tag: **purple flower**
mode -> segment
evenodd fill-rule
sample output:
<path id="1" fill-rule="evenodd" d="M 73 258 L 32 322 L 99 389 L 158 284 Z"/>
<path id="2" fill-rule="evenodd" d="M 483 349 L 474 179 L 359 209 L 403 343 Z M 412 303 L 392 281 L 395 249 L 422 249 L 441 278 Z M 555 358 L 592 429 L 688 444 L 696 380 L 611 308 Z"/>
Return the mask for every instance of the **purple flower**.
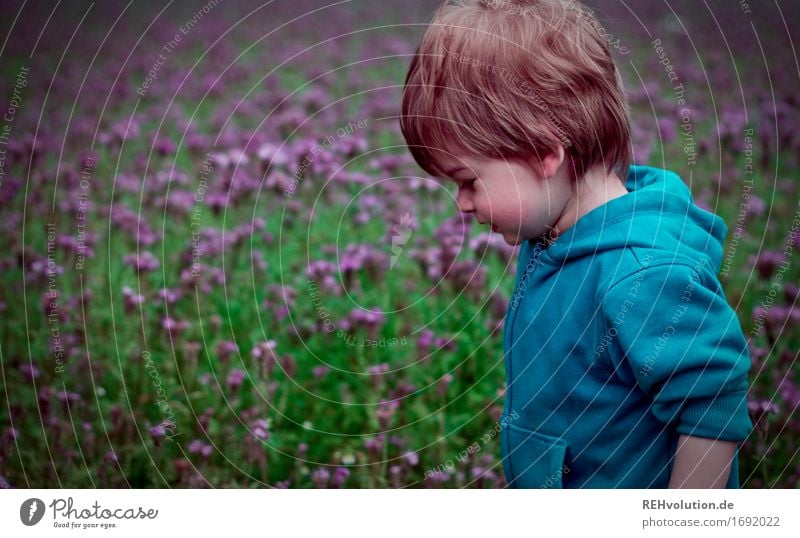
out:
<path id="1" fill-rule="evenodd" d="M 390 368 L 388 363 L 383 363 L 368 367 L 367 370 L 370 375 L 378 376 L 385 373 L 389 371 Z"/>
<path id="2" fill-rule="evenodd" d="M 470 471 L 471 473 L 471 477 L 474 479 L 484 478 L 486 470 L 479 466 L 473 466 Z"/>
<path id="3" fill-rule="evenodd" d="M 270 434 L 269 429 L 269 421 L 266 419 L 258 419 L 254 421 L 252 428 L 252 432 L 255 437 L 261 440 L 265 440 L 269 439 Z"/>
<path id="4" fill-rule="evenodd" d="M 783 253 L 774 251 L 763 250 L 756 256 L 751 256 L 749 261 L 752 265 L 754 262 L 760 276 L 764 279 L 769 279 L 773 274 L 777 265 L 783 262 Z"/>
<path id="5" fill-rule="evenodd" d="M 431 482 L 430 487 L 436 487 L 441 484 L 450 480 L 451 476 L 443 471 L 437 470 L 426 474 L 425 480 Z"/>
<path id="6" fill-rule="evenodd" d="M 751 193 L 749 200 L 747 204 L 747 216 L 751 218 L 755 218 L 759 217 L 765 213 L 767 207 L 765 201 L 757 195 Z"/>
<path id="7" fill-rule="evenodd" d="M 187 147 L 190 151 L 198 153 L 204 150 L 209 144 L 208 138 L 201 134 L 197 133 L 191 133 L 186 137 L 185 142 Z"/>
<path id="8" fill-rule="evenodd" d="M 78 401 L 81 399 L 79 394 L 75 392 L 71 392 L 66 390 L 58 391 L 56 395 L 61 402 L 67 405 Z"/>
<path id="9" fill-rule="evenodd" d="M 260 368 L 260 376 L 265 377 L 271 375 L 278 360 L 274 351 L 277 346 L 276 342 L 273 340 L 269 340 L 258 344 L 251 350 L 251 356 L 258 361 Z"/>
<path id="10" fill-rule="evenodd" d="M 217 152 L 210 155 L 211 160 L 215 168 L 225 169 L 229 168 L 233 164 L 229 155 L 225 152 Z"/>
<path id="11" fill-rule="evenodd" d="M 780 383 L 778 388 L 782 398 L 793 413 L 798 411 L 800 404 L 800 388 L 794 382 L 787 378 L 783 378 Z M 777 412 L 777 406 L 775 406 L 775 412 Z"/>
<path id="12" fill-rule="evenodd" d="M 417 341 L 417 345 L 420 350 L 426 350 L 430 348 L 433 342 L 434 338 L 434 333 L 428 329 L 424 329 L 421 333 Z"/>
<path id="13" fill-rule="evenodd" d="M 109 208 L 110 218 L 112 223 L 133 237 L 139 245 L 149 246 L 156 242 L 158 237 L 150 228 L 145 220 L 140 218 L 140 215 L 132 211 L 122 204 L 116 204 Z"/>
<path id="14" fill-rule="evenodd" d="M 268 265 L 261 251 L 254 251 L 251 256 L 251 259 L 255 267 L 262 271 L 267 269 Z"/>
<path id="15" fill-rule="evenodd" d="M 232 164 L 237 167 L 242 167 L 250 162 L 249 158 L 244 151 L 238 148 L 233 148 L 228 151 L 228 155 Z"/>
<path id="16" fill-rule="evenodd" d="M 337 148 L 347 157 L 351 158 L 358 154 L 366 152 L 368 149 L 368 141 L 360 136 L 352 135 L 348 137 L 341 139 Z"/>
<path id="17" fill-rule="evenodd" d="M 402 166 L 408 163 L 408 156 L 404 155 L 397 155 L 389 154 L 373 158 L 368 162 L 369 167 L 379 170 L 388 174 L 394 175 L 399 173 Z"/>
<path id="18" fill-rule="evenodd" d="M 66 310 L 63 306 L 64 299 L 63 293 L 54 289 L 41 294 L 40 303 L 44 312 L 47 317 L 56 316 L 63 320 L 67 318 Z M 67 308 L 70 308 L 69 304 L 70 300 L 66 299 Z"/>
<path id="19" fill-rule="evenodd" d="M 385 273 L 385 270 L 388 265 L 388 257 L 385 252 L 375 249 L 372 245 L 364 244 L 350 244 L 345 249 L 340 258 L 340 264 L 339 269 L 343 276 L 346 283 L 351 283 L 355 273 L 363 269 L 367 270 L 370 275 L 373 279 L 378 278 Z"/>
<path id="20" fill-rule="evenodd" d="M 675 138 L 677 130 L 678 125 L 674 118 L 668 117 L 665 116 L 659 120 L 659 131 L 660 135 L 664 142 L 668 143 L 672 142 Z"/>
<path id="21" fill-rule="evenodd" d="M 115 138 L 120 142 L 139 137 L 141 131 L 139 122 L 133 118 L 131 121 L 119 121 L 112 126 L 112 132 Z"/>
<path id="22" fill-rule="evenodd" d="M 317 260 L 310 263 L 306 270 L 306 275 L 308 279 L 321 284 L 323 289 L 334 294 L 339 294 L 341 291 L 337 284 L 337 278 L 334 276 L 337 271 L 336 265 L 330 262 L 322 260 Z"/>
<path id="23" fill-rule="evenodd" d="M 261 162 L 264 169 L 276 166 L 285 166 L 289 165 L 291 159 L 289 154 L 285 147 L 270 143 L 262 144 L 257 151 L 257 157 Z"/>
<path id="24" fill-rule="evenodd" d="M 377 340 L 378 329 L 385 324 L 387 320 L 386 315 L 382 312 L 377 310 L 366 310 L 362 308 L 355 308 L 350 313 L 346 319 L 342 321 L 341 325 L 344 330 L 356 329 L 362 327 L 366 329 L 371 340 Z"/>
<path id="25" fill-rule="evenodd" d="M 455 337 L 450 337 L 450 338 L 441 336 L 443 337 L 436 337 L 434 341 L 434 347 L 438 349 L 452 350 L 455 349 Z"/>
<path id="26" fill-rule="evenodd" d="M 345 483 L 347 479 L 350 475 L 350 471 L 346 468 L 342 467 L 337 467 L 334 471 L 333 475 L 330 482 L 330 488 L 341 488 Z"/>
<path id="27" fill-rule="evenodd" d="M 330 477 L 330 473 L 325 467 L 320 467 L 311 473 L 311 479 L 314 484 L 319 488 L 326 488 L 328 484 Z"/>
<path id="28" fill-rule="evenodd" d="M 246 374 L 243 370 L 239 369 L 233 369 L 227 378 L 227 384 L 231 392 L 236 392 L 244 381 Z"/>
<path id="29" fill-rule="evenodd" d="M 384 434 L 380 433 L 376 437 L 370 438 L 365 438 L 364 443 L 365 447 L 369 452 L 378 453 L 383 449 L 384 439 Z"/>
<path id="30" fill-rule="evenodd" d="M 358 225 L 364 225 L 370 221 L 371 217 L 369 213 L 362 211 L 358 213 L 357 213 L 354 218 L 354 223 Z"/>
<path id="31" fill-rule="evenodd" d="M 789 282 L 784 287 L 784 294 L 785 300 L 787 304 L 796 306 L 800 299 L 800 287 L 796 284 Z"/>
<path id="32" fill-rule="evenodd" d="M 62 234 L 56 237 L 56 244 L 63 248 L 66 252 L 84 256 L 88 258 L 94 257 L 94 251 L 92 248 L 97 238 L 97 234 L 86 232 L 84 235 L 83 244 L 80 243 L 77 238 L 70 235 Z"/>
<path id="33" fill-rule="evenodd" d="M 232 354 L 237 354 L 239 351 L 238 347 L 235 342 L 231 341 L 222 341 L 217 344 L 216 349 L 216 353 L 220 361 L 224 363 L 227 362 Z"/>
<path id="34" fill-rule="evenodd" d="M 800 321 L 800 310 L 794 308 L 781 305 L 774 305 L 767 316 L 766 321 L 773 334 L 780 335 L 782 331 L 793 326 L 797 326 Z"/>
<path id="35" fill-rule="evenodd" d="M 492 233 L 481 233 L 469 241 L 469 249 L 472 250 L 479 259 L 483 259 L 490 251 L 496 254 L 504 264 L 509 262 L 517 252 L 518 247 L 508 245 L 500 234 Z"/>
<path id="36" fill-rule="evenodd" d="M 419 462 L 419 457 L 417 453 L 413 451 L 408 451 L 403 456 L 407 463 L 412 466 L 416 466 Z"/>
<path id="37" fill-rule="evenodd" d="M 306 271 L 307 278 L 311 280 L 321 280 L 328 276 L 332 275 L 336 273 L 336 265 L 330 262 L 322 260 L 314 261 L 309 264 Z"/>
<path id="38" fill-rule="evenodd" d="M 200 440 L 195 439 L 189 443 L 188 450 L 190 454 L 200 454 L 202 457 L 207 458 L 212 454 L 213 450 L 213 446 Z"/>
<path id="39" fill-rule="evenodd" d="M 96 152 L 88 151 L 82 154 L 79 160 L 79 167 L 82 169 L 95 169 L 98 159 L 98 155 Z"/>
<path id="40" fill-rule="evenodd" d="M 139 272 L 148 272 L 155 271 L 160 265 L 158 261 L 153 254 L 148 251 L 144 251 L 138 255 L 134 254 L 126 255 L 123 259 L 123 264 L 133 267 Z"/>
<path id="41" fill-rule="evenodd" d="M 376 414 L 381 428 L 384 429 L 388 428 L 390 422 L 395 413 L 395 411 L 399 405 L 399 402 L 395 401 L 382 401 L 380 404 Z"/>
<path id="42" fill-rule="evenodd" d="M 201 430 L 205 433 L 207 432 L 214 413 L 214 408 L 208 407 L 198 418 L 198 424 Z"/>
<path id="43" fill-rule="evenodd" d="M 37 367 L 31 363 L 23 363 L 20 367 L 21 372 L 26 381 L 30 381 L 39 377 L 39 371 Z"/>
<path id="44" fill-rule="evenodd" d="M 755 367 L 761 364 L 768 351 L 766 347 L 760 346 L 755 346 L 749 341 L 750 347 L 751 364 Z"/>
<path id="45" fill-rule="evenodd" d="M 294 358 L 290 355 L 284 355 L 279 358 L 279 363 L 283 372 L 284 372 L 286 376 L 290 378 L 294 377 L 296 372 L 296 368 L 297 364 Z"/>
<path id="46" fill-rule="evenodd" d="M 390 439 L 390 443 L 395 446 L 399 448 L 400 448 L 404 447 L 407 443 L 406 439 L 400 436 L 393 435 Z"/>
<path id="47" fill-rule="evenodd" d="M 769 399 L 760 399 L 756 400 L 752 400 L 748 401 L 748 410 L 757 417 L 767 414 L 775 414 L 779 412 L 778 406 Z"/>
<path id="48" fill-rule="evenodd" d="M 251 351 L 251 356 L 256 359 L 263 359 L 269 356 L 274 355 L 274 351 L 277 346 L 276 342 L 270 339 L 265 342 L 261 342 L 255 345 Z"/>
<path id="49" fill-rule="evenodd" d="M 280 171 L 276 171 L 274 172 L 270 172 L 264 183 L 264 187 L 268 190 L 281 194 L 285 192 L 293 190 L 294 186 L 292 177 Z"/>
<path id="50" fill-rule="evenodd" d="M 166 429 L 164 424 L 159 424 L 149 428 L 149 432 L 151 436 L 156 443 L 160 442 L 161 439 L 163 439 L 166 433 Z"/>
<path id="51" fill-rule="evenodd" d="M 26 275 L 29 281 L 38 281 L 46 282 L 46 279 L 55 275 L 61 274 L 65 271 L 63 267 L 53 262 L 49 262 L 46 258 L 44 258 L 31 262 L 28 274 Z"/>
<path id="52" fill-rule="evenodd" d="M 162 156 L 171 155 L 176 151 L 177 147 L 173 141 L 167 138 L 161 137 L 155 141 L 153 147 L 158 154 Z"/>
<path id="53" fill-rule="evenodd" d="M 215 193 L 214 192 L 206 194 L 205 199 L 206 204 L 211 208 L 215 215 L 219 215 L 226 206 L 228 202 L 228 195 L 225 193 Z"/>
<path id="54" fill-rule="evenodd" d="M 172 289 L 166 288 L 162 288 L 159 292 L 159 296 L 163 299 L 166 304 L 173 304 L 182 297 L 183 293 L 179 288 Z"/>
<path id="55" fill-rule="evenodd" d="M 384 378 L 384 374 L 388 372 L 390 368 L 388 363 L 382 363 L 377 365 L 371 366 L 366 369 L 372 381 L 373 385 L 377 388 L 381 382 Z"/>
<path id="56" fill-rule="evenodd" d="M 7 428 L 4 433 L 4 437 L 7 443 L 11 444 L 18 440 L 20 436 L 19 430 L 15 428 Z"/>
<path id="57" fill-rule="evenodd" d="M 486 266 L 472 260 L 455 261 L 451 266 L 449 271 L 444 275 L 448 280 L 453 282 L 457 291 L 464 291 L 469 292 L 477 297 L 482 296 L 485 287 L 487 276 L 487 270 Z"/>
<path id="58" fill-rule="evenodd" d="M 169 333 L 172 338 L 175 338 L 179 333 L 184 331 L 189 328 L 189 323 L 187 320 L 183 320 L 177 321 L 172 318 L 168 316 L 162 319 L 162 328 Z"/>
<path id="59" fill-rule="evenodd" d="M 417 389 L 414 385 L 403 380 L 402 380 L 390 391 L 390 398 L 394 400 L 401 400 L 407 396 L 415 393 Z"/>

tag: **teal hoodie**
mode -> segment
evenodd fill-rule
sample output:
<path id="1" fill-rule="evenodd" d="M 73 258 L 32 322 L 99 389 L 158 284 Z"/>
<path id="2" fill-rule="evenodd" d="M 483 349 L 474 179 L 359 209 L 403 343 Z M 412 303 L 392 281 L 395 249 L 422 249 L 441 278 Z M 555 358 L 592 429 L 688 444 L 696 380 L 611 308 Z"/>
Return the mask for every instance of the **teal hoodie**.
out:
<path id="1" fill-rule="evenodd" d="M 523 243 L 520 248 L 515 283 L 504 325 L 504 357 L 506 372 L 505 406 L 501 423 L 501 454 L 508 487 L 531 488 L 667 488 L 680 434 L 738 442 L 746 439 L 752 427 L 746 401 L 750 363 L 748 347 L 736 315 L 726 300 L 718 278 L 727 228 L 720 218 L 694 204 L 689 188 L 675 173 L 646 166 L 631 166 L 626 183 L 628 193 L 588 212 L 549 247 L 539 238 Z M 738 449 L 726 487 L 739 488 Z"/>

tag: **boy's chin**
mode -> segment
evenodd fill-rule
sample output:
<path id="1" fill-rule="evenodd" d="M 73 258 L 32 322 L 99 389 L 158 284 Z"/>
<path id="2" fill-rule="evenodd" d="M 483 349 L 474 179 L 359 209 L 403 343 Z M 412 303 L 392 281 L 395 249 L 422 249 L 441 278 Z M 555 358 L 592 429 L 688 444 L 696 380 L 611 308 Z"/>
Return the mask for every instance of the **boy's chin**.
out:
<path id="1" fill-rule="evenodd" d="M 504 240 L 508 245 L 513 246 L 517 246 L 524 243 L 530 239 L 536 239 L 535 236 L 528 237 L 527 234 L 522 233 L 500 232 L 498 231 L 497 233 L 501 234 Z"/>
<path id="2" fill-rule="evenodd" d="M 512 246 L 516 246 L 524 241 L 520 236 L 516 234 L 506 233 L 501 233 L 504 240 L 508 245 Z"/>

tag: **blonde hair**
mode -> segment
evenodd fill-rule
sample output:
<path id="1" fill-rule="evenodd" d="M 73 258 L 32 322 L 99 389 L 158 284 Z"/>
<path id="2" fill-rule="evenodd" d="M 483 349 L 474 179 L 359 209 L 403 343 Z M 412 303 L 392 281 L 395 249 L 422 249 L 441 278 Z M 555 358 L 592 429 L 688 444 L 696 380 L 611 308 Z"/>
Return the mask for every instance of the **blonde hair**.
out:
<path id="1" fill-rule="evenodd" d="M 591 12 L 571 0 L 460 0 L 453 5 L 447 2 L 437 10 L 411 62 L 404 86 L 400 122 L 403 135 L 415 160 L 428 173 L 440 177 L 446 174 L 439 164 L 442 158 L 452 159 L 451 152 L 484 157 L 540 162 L 546 155 L 557 152 L 557 144 L 563 145 L 573 167 L 573 177 L 580 177 L 593 165 L 602 162 L 606 171 L 615 170 L 624 181 L 631 160 L 629 112 L 620 77 L 610 53 L 605 31 Z"/>

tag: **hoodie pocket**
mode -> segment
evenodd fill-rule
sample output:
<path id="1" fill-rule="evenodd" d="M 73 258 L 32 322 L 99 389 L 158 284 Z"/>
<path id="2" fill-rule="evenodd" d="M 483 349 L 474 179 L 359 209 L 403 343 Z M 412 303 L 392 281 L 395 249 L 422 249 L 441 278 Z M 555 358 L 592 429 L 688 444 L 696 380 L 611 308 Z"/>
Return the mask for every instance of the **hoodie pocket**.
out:
<path id="1" fill-rule="evenodd" d="M 562 439 L 521 428 L 512 424 L 503 424 L 504 431 L 501 438 L 504 472 L 510 488 L 538 489 L 543 488 L 563 488 L 563 477 L 568 471 L 564 464 L 566 456 L 567 446 L 566 442 Z"/>

